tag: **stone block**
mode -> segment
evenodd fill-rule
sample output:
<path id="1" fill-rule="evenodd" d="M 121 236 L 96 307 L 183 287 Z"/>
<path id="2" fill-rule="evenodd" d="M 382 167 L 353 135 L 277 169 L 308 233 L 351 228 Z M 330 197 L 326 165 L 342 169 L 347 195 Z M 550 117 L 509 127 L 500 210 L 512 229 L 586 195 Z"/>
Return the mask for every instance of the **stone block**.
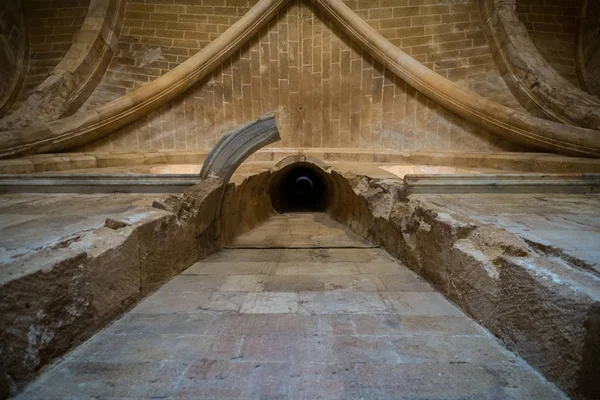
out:
<path id="1" fill-rule="evenodd" d="M 299 312 L 311 314 L 367 314 L 371 313 L 378 314 L 391 312 L 382 300 L 380 295 L 376 293 L 365 292 L 339 291 L 330 291 L 328 292 L 310 292 L 300 293 L 298 298 L 299 304 Z"/>
<path id="2" fill-rule="evenodd" d="M 14 388 L 20 387 L 32 378 L 37 370 L 52 360 L 56 354 L 62 354 L 91 334 L 95 329 L 91 322 L 97 317 L 91 304 L 92 298 L 91 293 L 87 290 L 86 265 L 89 260 L 85 252 L 64 249 L 60 251 L 47 251 L 25 257 L 3 268 L 4 272 L 1 280 L 2 288 L 0 292 L 0 345 L 3 350 L 3 363 L 6 369 L 2 380 Z"/>
<path id="3" fill-rule="evenodd" d="M 52 379 L 43 380 L 38 388 L 43 387 L 43 391 L 34 389 L 29 391 L 26 396 L 32 399 L 38 399 L 78 397 L 90 397 L 99 392 L 112 397 L 131 397 L 148 396 L 163 397 L 173 394 L 175 386 L 179 383 L 189 364 L 179 362 L 160 361 L 156 362 L 127 363 L 79 362 L 65 364 L 57 371 L 57 375 Z M 89 384 L 91 378 L 102 373 L 103 379 L 94 379 L 93 384 Z M 63 385 L 67 381 L 75 383 L 76 389 Z"/>
<path id="4" fill-rule="evenodd" d="M 144 164 L 144 156 L 141 154 L 121 154 L 116 153 L 112 154 L 100 154 L 96 155 L 96 160 L 98 168 L 114 167 L 129 166 L 140 165 Z"/>
<path id="5" fill-rule="evenodd" d="M 299 312 L 298 297 L 297 293 L 279 292 L 266 292 L 262 293 L 250 293 L 242 304 L 240 309 L 240 313 L 247 314 L 273 314 L 282 313 L 284 314 L 295 313 Z"/>
<path id="6" fill-rule="evenodd" d="M 21 159 L 14 160 L 0 160 L 0 174 L 18 174 L 31 173 L 35 172 L 35 166 L 33 162 L 29 160 Z"/>

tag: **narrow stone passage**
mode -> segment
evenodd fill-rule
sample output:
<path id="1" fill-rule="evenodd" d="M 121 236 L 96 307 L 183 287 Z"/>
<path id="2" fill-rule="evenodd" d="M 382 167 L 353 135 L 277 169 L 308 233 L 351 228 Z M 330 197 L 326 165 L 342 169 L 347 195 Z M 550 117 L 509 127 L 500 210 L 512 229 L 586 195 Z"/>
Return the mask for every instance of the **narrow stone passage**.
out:
<path id="1" fill-rule="evenodd" d="M 506 350 L 485 330 L 471 320 L 405 266 L 399 264 L 383 251 L 364 243 L 323 214 L 289 214 L 275 218 L 240 238 L 234 245 L 249 247 L 270 243 L 276 248 L 230 248 L 192 266 L 109 327 L 92 338 L 43 374 L 25 390 L 19 399 L 129 398 L 260 399 L 558 399 L 567 398 L 519 358 Z"/>

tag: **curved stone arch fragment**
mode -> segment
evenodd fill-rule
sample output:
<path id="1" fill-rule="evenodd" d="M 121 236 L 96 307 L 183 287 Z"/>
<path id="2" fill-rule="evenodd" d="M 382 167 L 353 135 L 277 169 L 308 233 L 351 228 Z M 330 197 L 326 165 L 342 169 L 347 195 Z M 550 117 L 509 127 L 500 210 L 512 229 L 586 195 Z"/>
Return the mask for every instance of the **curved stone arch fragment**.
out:
<path id="1" fill-rule="evenodd" d="M 222 137 L 212 149 L 206 159 L 200 173 L 200 179 L 205 180 L 219 181 L 221 186 L 218 203 L 215 208 L 215 236 L 219 237 L 222 231 L 221 220 L 223 219 L 221 214 L 224 200 L 230 178 L 243 161 L 260 149 L 281 139 L 276 123 L 274 114 L 270 113 L 234 129 Z"/>
<path id="2" fill-rule="evenodd" d="M 597 130 L 600 129 L 600 100 L 574 86 L 557 72 L 552 67 L 540 53 L 523 24 L 519 21 L 515 12 L 516 0 L 479 0 L 484 26 L 484 32 L 498 66 L 507 84 L 515 96 L 525 108 L 531 112 L 559 122 Z"/>
<path id="3" fill-rule="evenodd" d="M 215 178 L 220 178 L 226 185 L 235 171 L 243 161 L 258 150 L 281 139 L 276 123 L 274 114 L 270 113 L 237 128 L 236 128 L 221 138 L 209 153 L 203 165 L 200 175 L 200 179 Z"/>

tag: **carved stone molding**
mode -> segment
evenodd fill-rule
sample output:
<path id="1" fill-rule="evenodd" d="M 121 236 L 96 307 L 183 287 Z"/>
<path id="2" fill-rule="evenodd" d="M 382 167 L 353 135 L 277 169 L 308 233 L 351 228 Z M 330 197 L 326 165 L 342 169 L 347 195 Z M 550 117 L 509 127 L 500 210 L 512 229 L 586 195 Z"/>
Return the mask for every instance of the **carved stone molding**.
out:
<path id="1" fill-rule="evenodd" d="M 0 36 L 0 78 L 2 81 L 0 84 L 0 118 L 6 114 L 17 99 L 22 87 L 28 67 L 29 49 L 29 44 L 27 20 L 24 4 L 21 0 L 12 0 L 9 2 L 3 2 L 0 6 L 0 18 L 4 19 L 3 23 L 12 29 L 11 33 L 18 32 L 17 35 Z M 15 43 L 10 43 L 15 37 L 19 37 L 18 44 L 15 49 Z"/>
<path id="2" fill-rule="evenodd" d="M 600 129 L 600 100 L 575 87 L 552 68 L 540 53 L 530 38 L 529 34 L 523 24 L 519 21 L 515 12 L 516 0 L 479 0 L 484 24 L 484 31 L 497 64 L 507 84 L 515 96 L 525 108 L 531 112 L 548 117 L 559 122 L 594 129 Z"/>

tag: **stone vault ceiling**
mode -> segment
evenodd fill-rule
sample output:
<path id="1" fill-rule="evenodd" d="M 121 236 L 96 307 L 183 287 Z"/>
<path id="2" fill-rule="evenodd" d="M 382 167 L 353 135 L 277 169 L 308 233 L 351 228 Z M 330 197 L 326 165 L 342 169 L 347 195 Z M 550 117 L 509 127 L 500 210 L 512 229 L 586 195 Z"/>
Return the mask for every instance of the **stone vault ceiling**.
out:
<path id="1" fill-rule="evenodd" d="M 498 80 L 495 68 L 482 68 L 484 81 L 461 79 L 455 75 L 458 70 L 435 60 L 435 52 L 458 51 L 467 63 L 475 63 L 460 46 L 473 45 L 482 38 L 471 35 L 464 24 L 463 40 L 444 42 L 445 33 L 433 33 L 412 41 L 395 35 L 409 35 L 402 24 L 424 24 L 424 28 L 469 22 L 470 26 L 480 24 L 478 11 L 470 5 L 400 7 L 391 9 L 391 19 L 350 1 L 355 13 L 339 0 L 316 0 L 312 2 L 262 0 L 249 10 L 241 6 L 231 18 L 223 19 L 213 34 L 189 36 L 187 31 L 204 23 L 178 20 L 188 8 L 155 9 L 164 6 L 127 3 L 122 37 L 153 32 L 155 36 L 170 36 L 171 43 L 197 42 L 198 52 L 187 50 L 179 65 L 146 84 L 96 108 L 84 108 L 77 114 L 24 130 L 12 129 L 0 133 L 0 148 L 4 157 L 23 154 L 80 148 L 87 151 L 195 150 L 208 148 L 229 128 L 271 110 L 276 110 L 284 145 L 298 147 L 361 147 L 370 148 L 504 151 L 531 148 L 585 155 L 597 155 L 599 136 L 592 130 L 542 120 L 478 96 L 477 91 L 488 94 L 491 99 L 517 107 Z M 157 24 L 154 28 L 143 28 L 147 16 Z M 438 40 L 442 42 L 420 44 L 419 40 Z M 399 45 L 410 53 L 411 57 L 394 46 Z M 136 27 L 134 21 L 141 22 L 142 28 Z M 113 81 L 115 70 L 109 68 Z M 162 21 L 168 29 L 160 29 Z"/>

